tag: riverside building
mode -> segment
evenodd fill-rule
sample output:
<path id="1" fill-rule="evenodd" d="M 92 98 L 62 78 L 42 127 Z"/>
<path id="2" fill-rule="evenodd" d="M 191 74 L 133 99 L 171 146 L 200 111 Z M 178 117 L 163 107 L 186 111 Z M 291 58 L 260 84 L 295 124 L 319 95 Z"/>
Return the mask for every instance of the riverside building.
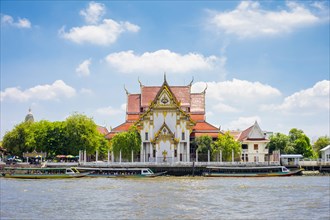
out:
<path id="1" fill-rule="evenodd" d="M 191 162 L 195 157 L 196 147 L 192 143 L 195 138 L 204 135 L 208 135 L 215 139 L 219 136 L 220 130 L 206 121 L 205 112 L 205 97 L 206 89 L 199 93 L 191 93 L 192 81 L 189 85 L 183 86 L 170 86 L 166 79 L 166 75 L 164 75 L 164 83 L 160 86 L 145 86 L 139 80 L 140 86 L 140 93 L 134 94 L 129 93 L 125 88 L 127 96 L 126 118 L 125 122 L 111 130 L 106 137 L 110 140 L 116 133 L 127 131 L 133 125 L 137 125 L 140 129 L 140 133 L 142 141 L 140 152 L 140 162 L 166 162 L 170 163 L 177 162 Z"/>

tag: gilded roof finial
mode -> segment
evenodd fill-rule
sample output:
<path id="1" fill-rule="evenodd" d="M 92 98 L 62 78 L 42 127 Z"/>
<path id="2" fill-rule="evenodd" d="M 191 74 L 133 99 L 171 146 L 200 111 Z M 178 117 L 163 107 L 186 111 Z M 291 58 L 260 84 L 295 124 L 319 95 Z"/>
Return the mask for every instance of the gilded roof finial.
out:
<path id="1" fill-rule="evenodd" d="M 126 88 L 124 83 L 124 89 L 126 93 L 126 95 L 129 95 L 130 94 Z"/>
<path id="2" fill-rule="evenodd" d="M 140 85 L 140 87 L 143 87 L 143 85 L 139 79 L 139 78 L 138 76 L 138 81 Z"/>
<path id="3" fill-rule="evenodd" d="M 206 82 L 206 86 L 203 92 L 201 92 L 205 94 L 208 87 L 208 84 Z"/>
<path id="4" fill-rule="evenodd" d="M 164 72 L 164 82 L 166 82 L 166 72 Z"/>

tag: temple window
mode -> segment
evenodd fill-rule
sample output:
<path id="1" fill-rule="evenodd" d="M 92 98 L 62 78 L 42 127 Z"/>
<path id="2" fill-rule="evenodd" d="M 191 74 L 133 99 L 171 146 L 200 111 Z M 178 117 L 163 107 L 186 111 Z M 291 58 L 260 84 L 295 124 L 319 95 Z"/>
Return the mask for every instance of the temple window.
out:
<path id="1" fill-rule="evenodd" d="M 185 140 L 185 132 L 182 132 L 182 140 Z"/>
<path id="2" fill-rule="evenodd" d="M 148 132 L 145 132 L 145 140 L 148 140 Z"/>
<path id="3" fill-rule="evenodd" d="M 258 144 L 254 144 L 254 150 L 258 150 Z"/>

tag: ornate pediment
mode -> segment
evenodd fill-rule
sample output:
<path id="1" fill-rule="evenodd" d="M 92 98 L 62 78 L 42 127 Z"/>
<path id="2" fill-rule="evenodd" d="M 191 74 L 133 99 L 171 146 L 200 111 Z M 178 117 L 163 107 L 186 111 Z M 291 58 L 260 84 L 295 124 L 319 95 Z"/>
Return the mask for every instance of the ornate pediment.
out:
<path id="1" fill-rule="evenodd" d="M 180 105 L 177 101 L 173 94 L 167 86 L 166 85 L 162 87 L 159 92 L 155 98 L 154 103 L 154 107 L 157 108 L 178 108 Z"/>
<path id="2" fill-rule="evenodd" d="M 149 105 L 148 109 L 141 115 L 139 121 L 135 124 L 140 125 L 141 125 L 140 121 L 149 120 L 153 120 L 152 117 L 151 119 L 153 110 L 160 110 L 164 112 L 166 114 L 169 110 L 171 111 L 175 110 L 176 111 L 178 116 L 177 119 L 177 125 L 181 120 L 190 121 L 186 124 L 188 130 L 192 131 L 192 127 L 194 126 L 195 122 L 191 120 L 190 115 L 186 112 L 182 110 L 180 102 L 178 101 L 167 82 L 165 76 L 164 78 L 164 82 L 154 99 Z"/>
<path id="3" fill-rule="evenodd" d="M 154 137 L 151 141 L 154 144 L 159 143 L 161 141 L 165 141 L 169 140 L 172 144 L 177 144 L 179 141 L 175 136 L 173 132 L 170 129 L 165 122 L 164 122 L 162 126 L 160 128 L 156 133 Z"/>

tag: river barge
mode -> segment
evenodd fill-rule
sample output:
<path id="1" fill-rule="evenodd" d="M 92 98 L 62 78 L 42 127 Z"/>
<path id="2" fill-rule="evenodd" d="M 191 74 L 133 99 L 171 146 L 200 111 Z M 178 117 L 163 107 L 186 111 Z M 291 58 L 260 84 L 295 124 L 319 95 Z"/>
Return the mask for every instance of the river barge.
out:
<path id="1" fill-rule="evenodd" d="M 82 173 L 74 167 L 68 168 L 31 168 L 9 167 L 5 167 L 3 171 L 2 176 L 6 178 L 10 178 L 31 179 L 51 179 L 72 178 L 80 178 L 88 175 L 89 173 L 90 172 L 86 172 Z"/>
<path id="2" fill-rule="evenodd" d="M 150 177 L 154 177 L 163 175 L 167 172 L 162 172 L 154 173 L 151 169 L 147 168 L 128 168 L 130 167 L 124 168 L 101 168 L 81 167 L 77 167 L 77 170 L 83 171 L 87 171 L 89 172 L 88 177 L 97 177 L 118 178 L 131 178 Z"/>
<path id="3" fill-rule="evenodd" d="M 300 169 L 292 171 L 283 166 L 278 166 L 256 167 L 222 167 L 208 166 L 210 167 L 206 167 L 207 172 L 203 172 L 203 176 L 208 177 L 268 177 L 289 176 L 301 174 L 302 170 Z"/>

